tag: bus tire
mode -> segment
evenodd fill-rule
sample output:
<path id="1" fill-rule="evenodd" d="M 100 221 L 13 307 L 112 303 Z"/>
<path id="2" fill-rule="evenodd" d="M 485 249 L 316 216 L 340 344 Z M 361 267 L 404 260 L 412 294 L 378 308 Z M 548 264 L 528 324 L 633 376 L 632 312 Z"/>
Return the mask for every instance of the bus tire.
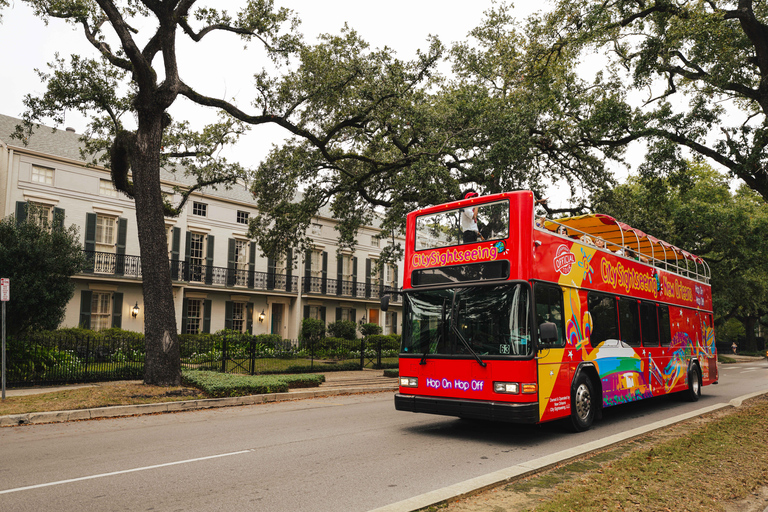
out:
<path id="1" fill-rule="evenodd" d="M 684 393 L 688 401 L 693 402 L 698 401 L 701 396 L 701 373 L 697 364 L 692 364 L 689 372 L 688 373 L 688 390 Z"/>
<path id="2" fill-rule="evenodd" d="M 577 377 L 572 388 L 570 421 L 573 432 L 582 432 L 588 430 L 591 426 L 594 420 L 596 410 L 594 396 L 594 387 L 591 379 L 584 372 L 580 372 Z"/>

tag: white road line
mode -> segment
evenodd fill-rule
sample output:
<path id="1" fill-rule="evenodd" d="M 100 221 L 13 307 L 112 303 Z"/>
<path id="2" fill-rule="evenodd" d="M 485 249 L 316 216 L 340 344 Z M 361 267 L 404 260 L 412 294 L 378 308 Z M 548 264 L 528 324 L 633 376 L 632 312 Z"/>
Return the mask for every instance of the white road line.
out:
<path id="1" fill-rule="evenodd" d="M 76 478 L 45 483 L 0 491 L 0 495 L 36 489 L 65 484 L 124 474 L 167 467 L 177 465 L 203 461 L 208 460 L 236 455 L 244 454 L 253 452 L 253 449 L 239 451 L 221 454 L 167 463 L 113 472 L 99 474 Z"/>

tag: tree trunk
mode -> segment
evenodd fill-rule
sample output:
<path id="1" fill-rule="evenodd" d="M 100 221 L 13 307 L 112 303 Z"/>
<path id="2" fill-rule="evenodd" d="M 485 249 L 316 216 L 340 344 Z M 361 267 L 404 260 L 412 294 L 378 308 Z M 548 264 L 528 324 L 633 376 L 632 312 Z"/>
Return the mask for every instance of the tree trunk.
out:
<path id="1" fill-rule="evenodd" d="M 741 348 L 742 351 L 749 352 L 757 352 L 757 342 L 755 333 L 755 329 L 757 321 L 757 317 L 751 315 L 746 318 L 744 322 L 745 331 L 745 346 Z"/>
<path id="2" fill-rule="evenodd" d="M 167 245 L 160 180 L 160 165 L 159 160 L 163 131 L 161 110 L 157 115 L 151 114 L 139 115 L 139 125 L 136 135 L 136 147 L 133 153 L 132 166 L 137 225 L 139 238 L 142 276 L 143 281 L 145 345 L 146 352 L 144 382 L 151 385 L 178 386 L 181 382 L 180 354 Z"/>

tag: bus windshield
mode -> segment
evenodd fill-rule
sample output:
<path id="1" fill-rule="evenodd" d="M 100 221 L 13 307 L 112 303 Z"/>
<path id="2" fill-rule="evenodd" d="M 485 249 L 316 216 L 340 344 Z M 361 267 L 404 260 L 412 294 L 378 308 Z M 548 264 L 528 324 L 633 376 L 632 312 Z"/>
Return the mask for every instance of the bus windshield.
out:
<path id="1" fill-rule="evenodd" d="M 476 206 L 470 205 L 464 208 L 456 209 L 428 215 L 419 216 L 416 220 L 415 247 L 417 251 L 457 245 L 464 243 L 463 238 L 462 214 L 466 214 L 468 218 L 473 218 L 475 208 L 476 209 L 477 229 L 483 240 L 506 239 L 509 235 L 509 200 L 496 201 L 498 202 L 480 204 Z"/>
<path id="2" fill-rule="evenodd" d="M 404 302 L 404 328 L 401 351 L 405 354 L 438 355 L 466 355 L 474 353 L 480 356 L 528 356 L 532 354 L 529 294 L 528 285 L 521 283 L 496 286 L 479 286 L 420 291 L 406 294 Z"/>

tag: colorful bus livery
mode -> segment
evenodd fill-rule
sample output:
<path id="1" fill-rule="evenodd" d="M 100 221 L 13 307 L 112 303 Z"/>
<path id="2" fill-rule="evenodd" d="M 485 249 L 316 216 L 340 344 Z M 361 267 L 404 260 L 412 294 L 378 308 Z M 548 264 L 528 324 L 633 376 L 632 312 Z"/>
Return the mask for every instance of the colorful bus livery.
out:
<path id="1" fill-rule="evenodd" d="M 569 418 L 574 430 L 587 430 L 602 408 L 674 392 L 684 392 L 692 401 L 699 398 L 702 386 L 718 382 L 708 267 L 702 259 L 602 214 L 552 220 L 534 216 L 534 196 L 529 190 L 468 199 L 409 213 L 407 220 L 402 347 L 399 359 L 400 387 L 394 402 L 398 410 L 527 423 Z M 476 242 L 465 243 L 461 215 L 474 214 L 477 224 Z"/>

